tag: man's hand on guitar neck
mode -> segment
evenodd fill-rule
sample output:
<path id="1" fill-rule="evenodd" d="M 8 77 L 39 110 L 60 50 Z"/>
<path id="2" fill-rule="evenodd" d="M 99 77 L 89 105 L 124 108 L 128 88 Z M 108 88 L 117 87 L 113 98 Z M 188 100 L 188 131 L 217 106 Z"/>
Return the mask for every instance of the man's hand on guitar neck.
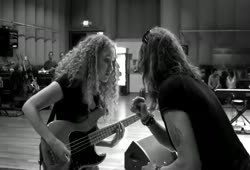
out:
<path id="1" fill-rule="evenodd" d="M 48 144 L 50 147 L 52 151 L 52 155 L 53 153 L 55 157 L 59 159 L 60 162 L 69 162 L 70 160 L 70 155 L 71 155 L 69 150 L 65 145 L 65 144 L 61 142 L 61 141 L 56 138 L 55 139 L 48 143 Z"/>

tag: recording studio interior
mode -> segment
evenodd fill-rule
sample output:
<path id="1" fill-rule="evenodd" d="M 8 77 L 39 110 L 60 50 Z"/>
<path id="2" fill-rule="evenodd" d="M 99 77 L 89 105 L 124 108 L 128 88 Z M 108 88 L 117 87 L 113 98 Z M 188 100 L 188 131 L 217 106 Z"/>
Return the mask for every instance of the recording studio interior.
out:
<path id="1" fill-rule="evenodd" d="M 188 108 L 192 107 L 196 110 L 205 110 L 195 114 L 187 114 L 185 109 L 180 111 L 189 122 L 193 123 L 190 129 L 194 129 L 194 140 L 204 142 L 222 145 L 217 137 L 223 128 L 227 128 L 223 137 L 238 139 L 249 156 L 250 152 L 250 28 L 249 15 L 250 1 L 245 0 L 119 0 L 0 0 L 0 170 L 36 170 L 40 169 L 71 170 L 76 163 L 75 169 L 94 170 L 141 170 L 144 166 L 146 170 L 166 169 L 183 155 L 179 151 L 171 132 L 166 127 L 170 127 L 167 120 L 172 114 L 167 115 L 162 108 L 162 103 L 166 102 L 166 108 L 170 100 L 170 106 L 190 104 Z M 118 76 L 117 85 L 119 93 L 115 113 L 96 119 L 97 128 L 94 132 L 88 120 L 92 118 L 91 113 L 95 113 L 96 109 L 103 109 L 107 105 L 98 104 L 92 109 L 88 108 L 88 115 L 84 119 L 82 124 L 68 121 L 62 122 L 64 129 L 60 125 L 59 115 L 51 116 L 56 108 L 52 101 L 56 102 L 67 95 L 72 97 L 72 102 L 78 95 L 70 95 L 66 88 L 75 83 L 71 76 L 81 71 L 75 71 L 78 67 L 88 71 L 81 74 L 80 83 L 89 85 L 95 75 L 91 75 L 94 66 L 98 72 L 99 52 L 94 51 L 98 46 L 99 41 L 94 42 L 95 37 L 107 37 L 108 43 L 113 44 L 115 56 L 110 69 L 104 73 L 104 77 L 111 76 L 117 67 Z M 158 69 L 169 70 L 169 66 L 159 67 L 165 62 L 154 58 L 161 55 L 160 47 L 153 45 L 155 33 L 158 37 L 166 29 L 177 38 L 177 42 L 167 42 L 166 46 L 176 43 L 180 45 L 181 56 L 185 56 L 185 62 L 192 64 L 192 69 L 200 73 L 199 81 L 202 86 L 209 90 L 209 94 L 204 92 L 202 96 L 212 105 L 220 105 L 223 110 L 217 111 L 225 113 L 226 120 L 215 113 L 211 116 L 206 115 L 209 107 L 200 108 L 203 103 L 193 99 L 196 94 L 186 95 L 186 91 L 195 91 L 195 87 L 185 91 L 179 90 L 172 98 L 168 97 L 167 89 L 172 85 L 162 84 L 166 86 L 165 94 L 160 93 L 163 88 L 153 81 L 159 81 L 164 75 Z M 91 146 L 90 150 L 81 151 L 84 156 L 75 159 L 89 159 L 79 166 L 74 159 L 73 152 L 76 148 L 69 146 L 72 157 L 65 155 L 69 161 L 65 166 L 50 156 L 51 151 L 49 142 L 40 135 L 49 129 L 55 136 L 65 134 L 68 127 L 76 130 L 65 135 L 66 141 L 71 142 L 72 138 L 81 136 L 80 132 L 84 134 L 84 138 Z M 160 143 L 151 131 L 155 122 L 165 129 L 165 133 L 174 147 L 174 152 Z M 139 103 L 139 111 L 133 111 L 132 106 L 136 104 L 135 100 L 139 95 L 148 109 L 154 98 L 158 107 L 147 115 L 145 121 L 139 112 L 142 107 Z M 99 88 L 98 95 L 103 92 L 103 96 L 98 99 L 107 101 L 114 96 L 111 84 L 105 87 L 110 88 L 106 94 L 100 87 L 107 82 L 97 82 L 92 84 L 91 89 Z M 119 138 L 113 147 L 98 146 L 100 139 L 110 141 Z M 62 88 L 60 83 L 65 80 L 58 76 L 62 72 L 67 73 L 70 84 Z M 59 97 L 45 98 L 47 92 L 54 88 Z M 36 102 L 40 104 L 49 103 L 38 111 L 28 106 L 35 106 Z M 197 126 L 202 124 L 207 125 L 203 133 L 196 131 Z M 201 167 L 205 166 L 205 157 L 200 149 Z M 223 120 L 217 131 L 217 117 Z M 75 107 L 69 109 L 68 115 L 74 115 Z M 79 63 L 74 65 L 73 56 L 79 58 Z M 187 155 L 191 156 L 196 155 L 195 151 L 189 150 Z M 87 59 L 87 53 L 93 53 L 92 59 Z M 158 34 L 156 27 L 160 27 L 164 30 Z M 197 142 L 198 150 L 203 147 Z M 188 87 L 189 83 L 184 81 L 184 86 Z M 214 150 L 212 154 L 217 155 L 218 150 Z M 166 54 L 172 47 L 166 48 Z M 97 65 L 90 63 L 94 59 Z M 94 91 L 91 99 L 95 100 Z M 100 46 L 110 47 L 104 43 Z M 185 125 L 175 124 L 181 128 Z M 189 136 L 183 141 L 191 140 Z M 141 59 L 144 55 L 150 58 Z M 92 52 L 86 50 L 93 47 Z M 153 52 L 149 55 L 150 47 Z M 151 66 L 158 63 L 156 68 Z M 169 113 L 176 113 L 170 109 Z M 188 63 L 184 65 L 191 68 Z M 250 156 L 248 165 L 250 169 Z M 165 96 L 164 101 L 160 96 Z M 88 78 L 82 78 L 88 74 Z M 38 117 L 40 122 L 36 124 Z M 41 151 L 43 158 L 41 163 Z M 179 100 L 175 101 L 180 94 Z M 64 104 L 71 100 L 67 99 Z M 50 165 L 57 162 L 55 166 Z M 192 170 L 203 170 L 198 168 Z M 83 62 L 83 66 L 78 65 Z M 234 141 L 229 144 L 234 145 Z M 230 161 L 227 166 L 231 166 Z M 224 121 L 227 125 L 223 126 Z"/>

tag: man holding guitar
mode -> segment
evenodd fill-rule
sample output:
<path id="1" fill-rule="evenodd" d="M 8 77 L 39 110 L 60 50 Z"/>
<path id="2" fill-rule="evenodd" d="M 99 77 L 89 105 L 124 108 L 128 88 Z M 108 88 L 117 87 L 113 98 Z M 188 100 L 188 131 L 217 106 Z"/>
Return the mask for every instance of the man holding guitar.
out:
<path id="1" fill-rule="evenodd" d="M 157 122 L 149 112 L 143 98 L 137 97 L 132 101 L 131 111 L 137 113 L 143 124 L 147 126 L 158 141 L 170 150 L 177 152 L 177 160 L 166 166 L 161 166 L 150 163 L 142 168 L 144 170 L 234 170 L 250 170 L 250 158 L 248 153 L 235 133 L 227 116 L 218 99 L 212 90 L 201 80 L 198 68 L 189 63 L 183 50 L 181 45 L 172 33 L 165 28 L 156 27 L 145 33 L 143 37 L 139 55 L 138 68 L 143 74 L 143 80 L 146 85 L 149 92 L 152 102 L 150 110 L 159 109 L 165 126 L 163 127 Z"/>
<path id="2" fill-rule="evenodd" d="M 116 59 L 115 45 L 109 38 L 104 35 L 90 35 L 83 40 L 75 47 L 64 56 L 63 60 L 60 61 L 55 71 L 55 80 L 49 85 L 34 95 L 24 104 L 22 109 L 25 115 L 42 139 L 40 147 L 43 162 L 42 163 L 45 170 L 53 170 L 58 169 L 62 170 L 85 169 L 94 169 L 106 157 L 103 155 L 97 155 L 93 146 L 97 144 L 102 146 L 113 147 L 121 140 L 124 135 L 124 127 L 122 122 L 115 124 L 114 126 L 108 127 L 103 131 L 98 130 L 97 122 L 100 117 L 115 112 L 118 96 L 118 66 Z M 54 104 L 54 106 L 51 114 L 55 114 L 57 120 L 49 123 L 46 127 L 40 116 L 39 111 L 44 108 Z M 111 141 L 106 141 L 100 140 L 109 135 L 117 133 Z"/>

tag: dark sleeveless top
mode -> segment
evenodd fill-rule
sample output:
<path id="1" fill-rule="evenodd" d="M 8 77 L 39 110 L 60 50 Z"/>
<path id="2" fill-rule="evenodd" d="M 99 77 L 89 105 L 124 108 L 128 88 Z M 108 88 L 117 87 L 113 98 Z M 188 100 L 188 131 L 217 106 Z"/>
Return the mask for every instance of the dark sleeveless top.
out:
<path id="1" fill-rule="evenodd" d="M 82 100 L 82 94 L 81 87 L 80 85 L 75 87 L 69 87 L 69 82 L 66 74 L 63 76 L 55 80 L 60 86 L 62 90 L 63 94 L 63 98 L 59 101 L 55 103 L 52 112 L 55 112 L 57 120 L 65 120 L 73 122 L 80 122 L 86 119 L 88 115 L 89 111 L 88 105 L 83 103 Z M 98 96 L 94 96 L 94 100 L 96 104 L 97 106 L 99 102 L 99 98 Z"/>

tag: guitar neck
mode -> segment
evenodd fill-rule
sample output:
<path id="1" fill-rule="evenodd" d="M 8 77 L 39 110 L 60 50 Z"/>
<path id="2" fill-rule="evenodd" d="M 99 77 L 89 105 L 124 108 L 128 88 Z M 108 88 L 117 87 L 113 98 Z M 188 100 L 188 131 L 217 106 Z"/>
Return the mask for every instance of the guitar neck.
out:
<path id="1" fill-rule="evenodd" d="M 96 144 L 103 140 L 104 139 L 116 133 L 116 130 L 119 125 L 119 123 L 121 123 L 126 127 L 132 124 L 138 120 L 139 120 L 139 118 L 136 114 L 134 115 L 133 115 L 127 118 L 116 123 L 99 130 L 96 131 L 89 134 L 88 136 L 90 140 L 91 144 L 95 145 Z"/>

